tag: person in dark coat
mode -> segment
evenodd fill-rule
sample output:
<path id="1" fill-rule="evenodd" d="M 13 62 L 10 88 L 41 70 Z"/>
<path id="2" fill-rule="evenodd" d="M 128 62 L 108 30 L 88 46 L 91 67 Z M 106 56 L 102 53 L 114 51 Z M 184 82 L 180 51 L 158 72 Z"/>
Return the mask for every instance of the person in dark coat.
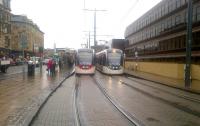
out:
<path id="1" fill-rule="evenodd" d="M 62 64 L 62 62 L 60 58 L 58 63 L 59 67 L 60 71 L 61 70 Z"/>
<path id="2" fill-rule="evenodd" d="M 52 75 L 55 75 L 56 61 L 55 60 L 52 60 Z"/>

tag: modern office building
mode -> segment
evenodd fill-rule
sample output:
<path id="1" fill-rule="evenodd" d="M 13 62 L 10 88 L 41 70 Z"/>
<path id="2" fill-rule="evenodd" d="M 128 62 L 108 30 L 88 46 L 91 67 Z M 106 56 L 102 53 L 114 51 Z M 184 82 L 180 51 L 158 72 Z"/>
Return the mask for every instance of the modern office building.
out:
<path id="1" fill-rule="evenodd" d="M 125 38 L 130 42 L 125 48 L 126 57 L 125 67 L 128 69 L 159 75 L 171 78 L 184 79 L 186 55 L 186 51 L 187 21 L 188 17 L 187 6 L 188 0 L 163 0 L 134 22 L 128 26 L 125 32 Z M 192 30 L 193 34 L 192 49 L 192 57 L 191 74 L 191 78 L 200 80 L 200 27 L 200 0 L 193 0 L 193 25 Z"/>

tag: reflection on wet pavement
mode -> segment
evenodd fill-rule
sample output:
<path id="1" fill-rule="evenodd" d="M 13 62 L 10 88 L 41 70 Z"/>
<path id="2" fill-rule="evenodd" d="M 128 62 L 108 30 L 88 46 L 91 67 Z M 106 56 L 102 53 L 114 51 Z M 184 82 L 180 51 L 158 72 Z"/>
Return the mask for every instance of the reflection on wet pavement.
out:
<path id="1" fill-rule="evenodd" d="M 64 78 L 64 74 L 67 70 L 63 70 L 59 72 L 57 72 L 55 76 L 50 76 L 47 74 L 46 67 L 44 66 L 41 73 L 39 68 L 36 68 L 34 76 L 28 76 L 27 73 L 23 74 L 23 73 L 14 74 L 3 77 L 1 75 L 0 84 L 0 126 L 5 125 L 7 118 L 13 114 L 14 113 L 16 113 L 22 109 L 26 104 L 30 103 L 31 100 L 45 90 L 52 89 Z"/>

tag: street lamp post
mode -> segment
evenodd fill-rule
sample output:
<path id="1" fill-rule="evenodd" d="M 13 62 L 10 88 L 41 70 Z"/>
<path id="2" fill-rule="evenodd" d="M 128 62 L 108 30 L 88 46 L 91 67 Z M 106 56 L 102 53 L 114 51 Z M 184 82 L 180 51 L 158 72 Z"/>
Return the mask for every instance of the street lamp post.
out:
<path id="1" fill-rule="evenodd" d="M 193 11 L 192 7 L 193 9 L 192 4 L 192 0 L 189 0 L 188 3 L 188 15 L 187 30 L 187 34 L 186 49 L 186 58 L 185 73 L 185 86 L 186 88 L 190 88 L 191 84 L 191 51 L 192 35 L 192 16 L 193 16 L 192 12 L 193 14 L 192 9 Z"/>

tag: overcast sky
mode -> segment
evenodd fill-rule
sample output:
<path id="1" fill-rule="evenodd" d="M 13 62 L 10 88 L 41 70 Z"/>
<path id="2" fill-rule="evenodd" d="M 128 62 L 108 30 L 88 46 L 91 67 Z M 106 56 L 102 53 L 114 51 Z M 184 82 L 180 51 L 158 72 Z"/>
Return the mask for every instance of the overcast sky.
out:
<path id="1" fill-rule="evenodd" d="M 134 21 L 147 11 L 157 4 L 160 0 L 85 0 L 85 5 L 83 0 L 11 0 L 11 7 L 12 13 L 17 14 L 21 14 L 25 15 L 40 27 L 41 30 L 45 33 L 44 38 L 44 42 L 45 48 L 53 48 L 53 43 L 56 43 L 56 47 L 80 48 L 82 44 L 86 43 L 88 38 L 88 31 L 91 31 L 91 35 L 93 35 L 94 17 L 93 18 L 94 13 L 90 11 L 84 11 L 83 8 L 92 10 L 96 8 L 98 10 L 107 10 L 105 11 L 101 11 L 97 12 L 96 20 L 97 34 L 97 40 L 109 40 L 113 38 L 124 38 L 124 33 L 125 29 L 128 25 Z M 91 36 L 91 45 L 93 45 L 93 36 Z"/>

